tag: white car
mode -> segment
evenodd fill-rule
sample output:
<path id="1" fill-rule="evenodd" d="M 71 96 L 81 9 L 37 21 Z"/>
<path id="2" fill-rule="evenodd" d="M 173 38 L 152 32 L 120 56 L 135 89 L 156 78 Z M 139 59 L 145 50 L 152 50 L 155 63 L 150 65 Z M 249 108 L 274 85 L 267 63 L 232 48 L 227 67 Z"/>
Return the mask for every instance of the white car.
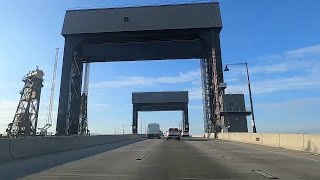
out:
<path id="1" fill-rule="evenodd" d="M 179 128 L 169 128 L 169 131 L 167 133 L 167 140 L 171 139 L 175 139 L 180 140 L 180 133 L 178 129 Z"/>

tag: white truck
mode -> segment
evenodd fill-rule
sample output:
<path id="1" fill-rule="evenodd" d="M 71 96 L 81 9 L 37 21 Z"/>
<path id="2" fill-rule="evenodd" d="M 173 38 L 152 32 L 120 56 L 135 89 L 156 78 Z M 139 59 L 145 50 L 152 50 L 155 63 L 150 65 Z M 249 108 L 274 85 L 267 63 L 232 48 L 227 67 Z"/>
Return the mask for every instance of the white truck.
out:
<path id="1" fill-rule="evenodd" d="M 160 128 L 159 124 L 155 123 L 151 123 L 149 124 L 148 125 L 147 134 L 147 138 L 149 139 L 153 138 L 157 138 L 159 139 L 161 138 L 160 133 Z"/>

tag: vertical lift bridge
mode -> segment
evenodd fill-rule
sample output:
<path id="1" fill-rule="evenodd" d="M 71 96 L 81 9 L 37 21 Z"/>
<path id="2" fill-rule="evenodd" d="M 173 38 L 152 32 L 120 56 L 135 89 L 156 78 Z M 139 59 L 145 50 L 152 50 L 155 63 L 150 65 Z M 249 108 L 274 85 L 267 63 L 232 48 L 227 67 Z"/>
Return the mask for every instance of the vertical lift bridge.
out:
<path id="1" fill-rule="evenodd" d="M 133 7 L 75 10 L 70 10 L 66 12 L 62 33 L 65 38 L 65 42 L 63 64 L 61 80 L 59 105 L 56 131 L 57 135 L 70 135 L 79 133 L 79 126 L 81 99 L 81 91 L 83 68 L 83 63 L 100 62 L 125 61 L 154 60 L 175 59 L 192 59 L 196 58 L 201 59 L 206 63 L 206 70 L 207 76 L 206 87 L 209 89 L 205 95 L 207 100 L 205 107 L 210 113 L 205 122 L 205 127 L 209 127 L 209 123 L 211 128 L 205 130 L 213 132 L 216 131 L 217 124 L 221 123 L 220 112 L 221 97 L 225 90 L 219 86 L 223 81 L 223 77 L 220 44 L 220 33 L 222 26 L 219 3 L 215 2 L 206 3 L 184 4 L 155 6 Z"/>

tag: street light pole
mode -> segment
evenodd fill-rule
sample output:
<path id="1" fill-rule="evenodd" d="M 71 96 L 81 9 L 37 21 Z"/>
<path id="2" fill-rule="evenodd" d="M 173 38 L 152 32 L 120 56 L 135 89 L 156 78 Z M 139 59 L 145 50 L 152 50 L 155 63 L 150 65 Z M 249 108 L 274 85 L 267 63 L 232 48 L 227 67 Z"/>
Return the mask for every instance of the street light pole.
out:
<path id="1" fill-rule="evenodd" d="M 255 122 L 254 113 L 253 103 L 252 99 L 251 86 L 250 80 L 248 67 L 247 62 L 245 63 L 246 67 L 247 77 L 248 83 L 249 95 L 251 108 L 252 122 L 253 133 L 257 133 Z"/>
<path id="2" fill-rule="evenodd" d="M 248 67 L 247 61 L 246 63 L 241 63 L 227 64 L 230 65 L 245 65 L 246 67 L 247 78 L 248 84 L 249 95 L 251 110 L 252 119 L 252 123 L 253 133 L 257 133 L 255 122 L 254 113 L 253 103 L 251 90 L 251 86 Z M 229 69 L 227 65 L 226 66 L 224 71 L 229 71 Z"/>

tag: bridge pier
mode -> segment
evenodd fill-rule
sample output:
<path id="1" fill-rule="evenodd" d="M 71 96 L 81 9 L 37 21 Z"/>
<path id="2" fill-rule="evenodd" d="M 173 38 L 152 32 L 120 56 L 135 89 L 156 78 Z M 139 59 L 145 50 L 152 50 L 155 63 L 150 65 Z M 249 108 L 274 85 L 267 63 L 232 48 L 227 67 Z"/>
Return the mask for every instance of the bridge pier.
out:
<path id="1" fill-rule="evenodd" d="M 83 64 L 83 60 L 78 57 L 78 48 L 80 43 L 80 39 L 67 37 L 65 40 L 64 56 L 63 60 L 61 80 L 60 90 L 59 105 L 56 130 L 56 135 L 65 135 L 78 134 L 79 118 L 80 112 L 81 90 L 82 78 Z"/>

